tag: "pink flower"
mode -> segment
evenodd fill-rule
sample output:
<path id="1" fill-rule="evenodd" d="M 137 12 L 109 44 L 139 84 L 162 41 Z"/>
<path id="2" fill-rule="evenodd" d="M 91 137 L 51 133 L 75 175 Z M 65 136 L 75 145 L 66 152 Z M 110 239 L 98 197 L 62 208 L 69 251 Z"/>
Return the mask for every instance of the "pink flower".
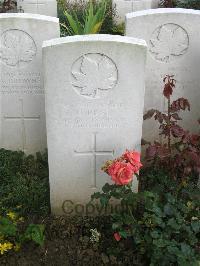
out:
<path id="1" fill-rule="evenodd" d="M 129 163 L 117 161 L 114 161 L 108 168 L 108 173 L 111 177 L 112 180 L 118 185 L 125 185 L 129 183 L 132 181 L 134 172 L 133 169 L 132 165 Z"/>
<path id="2" fill-rule="evenodd" d="M 120 241 L 121 239 L 121 238 L 120 234 L 116 232 L 115 234 L 114 232 L 114 237 L 116 241 Z"/>
<path id="3" fill-rule="evenodd" d="M 142 166 L 141 162 L 140 161 L 140 153 L 136 151 L 132 151 L 126 150 L 126 151 L 122 156 L 126 161 L 132 165 L 134 173 L 137 173 Z"/>

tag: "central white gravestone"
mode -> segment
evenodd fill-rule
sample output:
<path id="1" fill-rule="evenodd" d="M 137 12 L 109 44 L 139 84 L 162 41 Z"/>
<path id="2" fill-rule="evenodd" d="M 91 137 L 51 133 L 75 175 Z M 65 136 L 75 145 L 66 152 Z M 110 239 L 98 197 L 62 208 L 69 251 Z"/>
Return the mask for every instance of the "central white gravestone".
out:
<path id="1" fill-rule="evenodd" d="M 62 213 L 62 205 L 65 200 L 70 200 L 74 203 L 85 203 L 89 200 L 92 193 L 99 190 L 110 178 L 100 170 L 102 165 L 105 161 L 119 156 L 127 149 L 135 149 L 140 150 L 144 93 L 144 73 L 146 50 L 146 43 L 142 40 L 118 36 L 102 35 L 75 36 L 45 42 L 43 46 L 45 87 L 46 91 L 46 102 L 47 134 L 49 158 L 51 206 L 54 213 Z M 137 191 L 137 182 L 135 178 L 134 186 Z"/>
<path id="2" fill-rule="evenodd" d="M 13 150 L 22 150 L 27 153 L 34 153 L 38 151 L 43 151 L 46 147 L 46 130 L 45 123 L 44 94 L 42 76 L 42 41 L 50 39 L 59 36 L 59 26 L 58 19 L 44 16 L 27 14 L 1 14 L 0 17 L 0 102 L 1 106 L 0 113 L 0 147 Z"/>
<path id="3" fill-rule="evenodd" d="M 17 7 L 20 12 L 28 13 L 45 15 L 50 16 L 57 17 L 57 1 L 55 0 L 17 0 Z"/>
<path id="4" fill-rule="evenodd" d="M 176 81 L 176 87 L 174 90 L 173 100 L 182 97 L 187 98 L 191 104 L 191 112 L 186 111 L 179 115 L 184 118 L 180 123 L 186 128 L 197 133 L 199 129 L 197 121 L 200 117 L 200 109 L 199 107 L 200 95 L 200 30 L 199 26 L 200 22 L 200 11 L 181 9 L 157 9 L 155 10 L 150 10 L 137 12 L 128 14 L 126 18 L 126 35 L 139 38 L 143 38 L 147 42 L 148 48 L 146 79 L 145 102 L 145 111 L 149 109 L 156 108 L 163 110 L 167 110 L 167 103 L 162 95 L 163 87 L 163 79 L 166 74 L 173 75 Z M 144 121 L 143 134 L 143 138 L 152 140 L 157 138 L 158 126 L 153 123 L 152 120 Z"/>

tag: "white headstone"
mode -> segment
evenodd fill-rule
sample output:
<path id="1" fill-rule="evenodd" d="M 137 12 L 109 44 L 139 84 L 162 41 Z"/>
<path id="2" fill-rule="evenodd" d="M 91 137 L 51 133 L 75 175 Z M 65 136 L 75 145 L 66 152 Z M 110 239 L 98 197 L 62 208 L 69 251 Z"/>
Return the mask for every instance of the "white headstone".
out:
<path id="1" fill-rule="evenodd" d="M 50 16 L 57 17 L 57 1 L 55 0 L 17 0 L 17 7 L 21 12 L 28 13 L 45 15 Z"/>
<path id="2" fill-rule="evenodd" d="M 0 17 L 0 107 L 0 147 L 13 150 L 22 150 L 27 153 L 34 153 L 38 151 L 43 151 L 46 147 L 46 135 L 44 101 L 44 93 L 42 77 L 42 41 L 54 38 L 59 36 L 59 24 L 57 18 L 27 14 L 1 14 Z"/>
<path id="3" fill-rule="evenodd" d="M 163 87 L 163 78 L 166 74 L 173 75 L 176 81 L 176 87 L 174 92 L 173 100 L 182 97 L 187 98 L 191 104 L 191 112 L 183 112 L 180 116 L 184 118 L 180 123 L 189 130 L 197 132 L 199 129 L 197 120 L 200 116 L 200 110 L 199 106 L 200 96 L 200 29 L 200 11 L 180 9 L 157 9 L 155 10 L 147 10 L 128 14 L 126 18 L 126 35 L 139 38 L 143 38 L 147 42 L 148 50 L 146 76 L 145 107 L 145 111 L 154 108 L 166 110 L 167 104 L 162 95 Z M 151 120 L 144 123 L 143 132 L 143 138 L 154 140 L 155 138 L 158 127 Z"/>
<path id="4" fill-rule="evenodd" d="M 110 178 L 100 170 L 103 163 L 107 160 L 120 156 L 125 149 L 135 149 L 140 150 L 144 93 L 144 74 L 146 50 L 146 43 L 142 40 L 120 36 L 102 35 L 84 35 L 52 40 L 44 43 L 43 47 L 44 69 L 46 99 L 47 135 L 49 158 L 51 201 L 52 211 L 61 214 L 64 200 L 71 200 L 74 204 L 78 202 L 85 203 L 90 199 L 90 195 L 101 188 Z M 137 182 L 135 178 L 134 186 L 137 191 Z"/>
<path id="5" fill-rule="evenodd" d="M 117 12 L 117 17 L 116 15 L 115 19 L 117 23 L 121 23 L 125 21 L 125 15 L 128 13 L 143 10 L 155 8 L 158 8 L 159 2 L 159 0 L 113 0 L 113 7 L 115 7 Z"/>

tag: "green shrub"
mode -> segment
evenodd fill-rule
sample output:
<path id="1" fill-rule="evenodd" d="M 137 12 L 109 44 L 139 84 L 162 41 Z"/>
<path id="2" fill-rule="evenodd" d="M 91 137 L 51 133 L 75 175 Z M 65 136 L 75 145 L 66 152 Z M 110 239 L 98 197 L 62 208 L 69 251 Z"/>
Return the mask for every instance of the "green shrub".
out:
<path id="1" fill-rule="evenodd" d="M 27 156 L 22 152 L 16 152 L 0 149 L 0 206 L 6 207 L 13 210 L 13 206 L 21 206 L 21 214 L 28 214 L 30 213 L 35 214 L 47 214 L 49 211 L 49 191 L 48 174 L 48 170 L 47 153 L 43 154 L 37 153 L 35 157 L 31 155 Z"/>
<path id="2" fill-rule="evenodd" d="M 171 7 L 192 9 L 200 9 L 200 1 L 198 0 L 161 0 L 160 2 L 160 6 L 163 7 L 167 7 L 165 8 L 170 7 L 171 9 Z"/>
<path id="3" fill-rule="evenodd" d="M 181 265 L 197 265 L 200 258 L 199 250 L 200 242 L 200 210 L 199 206 L 200 196 L 200 191 L 195 185 L 189 184 L 184 184 L 180 185 L 177 181 L 172 181 L 170 176 L 165 173 L 157 171 L 155 176 L 153 171 L 145 176 L 145 180 L 149 180 L 149 191 L 145 190 L 138 193 L 133 193 L 131 185 L 112 185 L 106 184 L 102 189 L 102 193 L 96 192 L 91 199 L 100 199 L 100 203 L 105 207 L 111 199 L 116 199 L 121 202 L 121 209 L 112 214 L 112 228 L 115 239 L 129 246 L 136 255 L 142 258 L 142 262 L 146 265 Z M 113 244 L 113 254 L 117 253 Z M 108 252 L 112 254 L 112 247 L 110 247 Z M 117 254 L 120 256 L 120 247 Z M 156 184 L 155 188 L 152 184 Z"/>
<path id="4" fill-rule="evenodd" d="M 200 259 L 200 190 L 197 186 L 197 182 L 200 170 L 200 134 L 192 134 L 178 125 L 179 116 L 179 112 L 190 108 L 189 102 L 185 98 L 180 98 L 172 102 L 171 96 L 175 87 L 175 81 L 172 76 L 167 75 L 163 80 L 164 84 L 163 94 L 166 98 L 168 102 L 168 110 L 164 113 L 154 109 L 149 110 L 143 117 L 147 119 L 152 117 L 159 122 L 159 127 L 160 133 L 163 137 L 162 143 L 154 142 L 153 144 L 146 142 L 149 145 L 146 151 L 146 160 L 143 164 L 144 167 L 138 178 L 137 173 L 141 166 L 139 153 L 135 151 L 127 151 L 121 156 L 113 160 L 107 161 L 101 170 L 110 175 L 115 184 L 111 185 L 107 183 L 103 187 L 101 192 L 97 192 L 92 195 L 92 200 L 98 199 L 104 208 L 114 201 L 120 204 L 120 209 L 113 208 L 112 219 L 112 229 L 115 240 L 120 243 L 118 249 L 113 245 L 113 255 L 117 250 L 119 257 L 121 252 L 120 247 L 124 246 L 128 246 L 137 257 L 141 258 L 143 265 L 160 266 L 177 265 L 182 266 L 199 265 Z M 133 193 L 132 182 L 134 172 L 139 180 L 139 193 Z M 112 253 L 112 246 L 108 251 Z"/>
<path id="5" fill-rule="evenodd" d="M 93 34 L 98 33 L 101 29 L 103 22 L 105 18 L 106 6 L 106 2 L 102 0 L 98 3 L 97 4 L 96 9 L 94 4 L 90 1 L 88 7 L 85 11 L 83 15 L 83 23 L 80 22 L 75 12 L 73 10 L 71 15 L 66 10 L 64 13 L 68 21 L 69 27 L 63 25 L 66 29 L 69 35 L 74 35 Z"/>
<path id="6" fill-rule="evenodd" d="M 200 9 L 200 1 L 198 0 L 181 0 L 177 1 L 176 7 L 184 8 L 193 9 Z"/>
<path id="7" fill-rule="evenodd" d="M 74 21 L 75 21 L 76 27 L 81 25 L 81 33 L 85 30 L 84 26 L 86 23 L 86 18 L 90 7 L 90 3 L 87 1 L 82 0 L 78 1 L 68 2 L 64 0 L 58 0 L 58 15 L 60 20 L 61 28 L 61 36 L 64 36 L 74 34 L 80 34 L 80 30 L 78 31 L 74 31 L 71 27 L 69 22 L 65 14 L 67 13 L 68 14 L 73 17 Z M 91 2 L 93 7 L 94 14 L 96 14 L 100 7 L 101 9 L 105 2 L 106 5 L 105 14 L 103 17 L 100 33 L 107 34 L 123 34 L 124 30 L 121 24 L 119 27 L 114 23 L 113 18 L 116 14 L 115 8 L 112 7 L 112 2 L 113 1 L 109 0 L 104 1 L 93 1 Z M 104 13 L 103 8 L 101 13 L 102 14 Z M 84 31 L 87 33 L 93 33 L 86 31 L 88 32 Z"/>

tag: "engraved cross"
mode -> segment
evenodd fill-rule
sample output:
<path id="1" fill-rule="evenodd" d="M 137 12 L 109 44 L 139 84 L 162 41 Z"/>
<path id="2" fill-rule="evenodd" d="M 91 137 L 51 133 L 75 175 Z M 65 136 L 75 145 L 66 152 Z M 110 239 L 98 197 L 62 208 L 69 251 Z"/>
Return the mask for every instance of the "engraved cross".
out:
<path id="1" fill-rule="evenodd" d="M 41 0 L 41 3 L 40 0 L 36 0 L 38 1 L 29 2 L 30 5 L 36 5 L 37 9 L 37 12 L 39 12 L 39 6 L 41 6 L 45 5 L 45 2 Z"/>
<path id="2" fill-rule="evenodd" d="M 96 188 L 96 179 L 97 165 L 96 167 L 97 160 L 97 156 L 102 156 L 102 155 L 106 156 L 110 155 L 113 156 L 114 154 L 114 150 L 110 151 L 98 151 L 97 148 L 97 139 L 96 137 L 97 133 L 95 132 L 92 137 L 93 137 L 92 142 L 93 140 L 93 149 L 90 151 L 77 151 L 75 150 L 74 152 L 76 156 L 92 156 L 93 161 L 92 164 L 93 173 L 92 184 L 92 188 Z"/>
<path id="3" fill-rule="evenodd" d="M 43 1 L 39 2 L 41 1 L 37 0 L 37 12 L 39 12 L 39 6 L 44 6 L 45 4 L 45 2 Z"/>
<path id="4" fill-rule="evenodd" d="M 19 99 L 19 100 L 21 104 L 21 115 L 17 116 L 4 116 L 4 119 L 9 120 L 21 120 L 22 136 L 22 142 L 23 148 L 22 146 L 23 151 L 25 151 L 26 141 L 26 134 L 25 121 L 28 120 L 39 120 L 40 118 L 40 116 L 25 116 L 24 111 L 24 104 L 23 99 Z"/>

